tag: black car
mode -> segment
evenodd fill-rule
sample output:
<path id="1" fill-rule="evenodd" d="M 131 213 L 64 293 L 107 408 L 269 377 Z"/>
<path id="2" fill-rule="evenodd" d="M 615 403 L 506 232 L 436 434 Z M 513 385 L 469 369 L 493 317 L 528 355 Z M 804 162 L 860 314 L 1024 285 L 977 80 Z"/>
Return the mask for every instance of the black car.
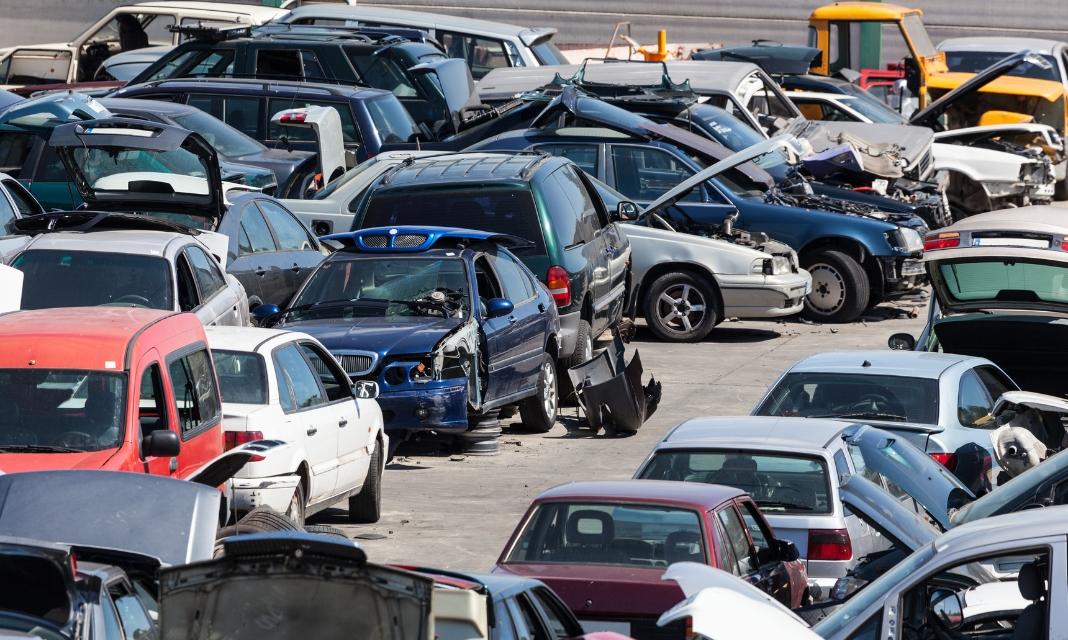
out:
<path id="1" fill-rule="evenodd" d="M 289 148 L 315 151 L 317 146 L 311 129 L 287 127 L 271 122 L 271 117 L 282 110 L 311 106 L 333 107 L 339 112 L 346 149 L 354 152 L 358 161 L 362 161 L 378 153 L 384 144 L 408 142 L 419 137 L 419 128 L 393 94 L 384 90 L 344 85 L 311 83 L 294 81 L 226 78 L 222 79 L 189 79 L 156 81 L 120 89 L 112 97 L 160 100 L 186 104 L 205 111 L 254 139 L 271 147 Z"/>
<path id="2" fill-rule="evenodd" d="M 383 174 L 355 205 L 354 229 L 403 225 L 452 225 L 516 236 L 532 242 L 531 246 L 512 250 L 549 289 L 557 306 L 561 325 L 560 358 L 569 367 L 591 358 L 593 339 L 622 319 L 629 268 L 630 246 L 625 234 L 618 227 L 615 212 L 608 212 L 587 176 L 571 161 L 539 154 L 458 153 L 415 159 Z"/>

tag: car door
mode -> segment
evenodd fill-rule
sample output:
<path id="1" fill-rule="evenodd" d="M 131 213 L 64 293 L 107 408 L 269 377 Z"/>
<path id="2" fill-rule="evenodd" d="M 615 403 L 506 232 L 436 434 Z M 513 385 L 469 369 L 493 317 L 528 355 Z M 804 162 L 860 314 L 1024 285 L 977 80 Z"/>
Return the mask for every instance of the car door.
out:
<path id="1" fill-rule="evenodd" d="M 611 213 L 606 208 L 592 183 L 580 172 L 575 172 L 578 179 L 582 184 L 586 196 L 583 206 L 584 226 L 589 226 L 604 236 L 610 271 L 610 288 L 608 294 L 609 304 L 604 307 L 607 321 L 610 326 L 622 318 L 625 301 L 626 285 L 629 273 L 630 249 L 629 243 L 623 230 L 619 228 L 619 223 L 611 221 Z"/>
<path id="2" fill-rule="evenodd" d="M 325 428 L 336 428 L 338 435 L 337 458 L 337 479 L 334 493 L 352 490 L 362 485 L 367 475 L 370 460 L 375 444 L 372 424 L 367 414 L 367 406 L 360 407 L 360 401 L 353 397 L 351 380 L 327 351 L 313 341 L 299 341 L 302 352 L 316 372 L 326 395 L 326 404 L 319 410 L 324 412 L 323 421 Z"/>
<path id="3" fill-rule="evenodd" d="M 211 357 L 205 345 L 196 344 L 168 354 L 165 359 L 167 379 L 174 406 L 175 425 L 171 428 L 177 432 L 181 441 L 181 446 L 177 460 L 177 477 L 183 479 L 195 473 L 207 462 L 218 456 L 222 448 L 222 435 L 221 424 L 222 416 L 221 401 Z"/>
<path id="4" fill-rule="evenodd" d="M 517 385 L 515 369 L 513 363 L 520 348 L 521 340 L 517 323 L 512 321 L 513 314 L 490 318 L 486 315 L 486 304 L 490 299 L 504 297 L 503 290 L 495 272 L 489 264 L 486 255 L 481 255 L 474 260 L 477 292 L 475 296 L 479 309 L 483 339 L 484 358 L 487 378 L 483 403 L 490 402 L 509 395 Z"/>
<path id="5" fill-rule="evenodd" d="M 553 640 L 564 640 L 568 638 L 576 638 L 583 634 L 583 628 L 569 608 L 547 587 L 534 587 L 526 594 L 540 611 L 543 620 Z"/>
<path id="6" fill-rule="evenodd" d="M 717 524 L 723 534 L 717 544 L 717 550 L 725 543 L 731 547 L 724 551 L 722 556 L 732 564 L 723 568 L 782 601 L 781 597 L 772 591 L 773 581 L 767 571 L 762 571 L 746 526 L 743 521 L 736 504 L 732 501 L 718 508 L 715 513 Z M 784 604 L 789 605 L 788 601 Z"/>
<path id="7" fill-rule="evenodd" d="M 146 473 L 154 475 L 176 477 L 178 469 L 177 457 L 161 457 L 145 456 L 141 448 L 144 438 L 154 431 L 161 430 L 173 430 L 178 433 L 173 424 L 176 417 L 170 408 L 177 404 L 168 401 L 167 388 L 161 363 L 162 359 L 157 351 L 153 349 L 141 355 L 142 368 L 131 377 L 138 382 L 139 392 L 137 414 L 138 431 L 137 436 L 137 449 Z"/>
<path id="8" fill-rule="evenodd" d="M 757 582 L 764 591 L 788 607 L 792 606 L 790 576 L 776 548 L 774 535 L 752 500 L 744 499 L 736 503 L 748 532 L 757 566 Z"/>
<path id="9" fill-rule="evenodd" d="M 308 501 L 312 503 L 330 496 L 336 491 L 338 472 L 339 424 L 327 401 L 326 390 L 322 387 L 319 377 L 297 343 L 291 341 L 272 350 L 272 361 L 275 367 L 279 398 L 283 413 L 284 431 L 291 434 L 293 441 L 302 443 L 308 457 L 311 473 Z"/>
<path id="10" fill-rule="evenodd" d="M 322 260 L 323 256 L 315 239 L 293 214 L 277 203 L 267 200 L 257 200 L 256 203 L 273 232 L 278 245 L 278 251 L 273 261 L 282 274 L 282 286 L 271 293 L 271 303 L 284 306 L 288 303 L 307 277 Z"/>
<path id="11" fill-rule="evenodd" d="M 251 307 L 266 303 L 274 303 L 272 293 L 284 287 L 283 270 L 277 257 L 277 245 L 270 229 L 259 210 L 253 202 L 245 201 L 238 210 L 231 210 L 230 215 L 239 215 L 237 255 L 227 266 L 227 271 L 236 277 L 246 290 Z"/>
<path id="12" fill-rule="evenodd" d="M 242 302 L 237 291 L 229 286 L 217 261 L 198 245 L 189 244 L 183 252 L 192 270 L 195 283 L 200 297 L 201 305 L 197 312 L 198 316 L 205 325 L 218 325 L 241 326 L 242 316 L 238 308 Z"/>
<path id="13" fill-rule="evenodd" d="M 548 320 L 544 303 L 539 302 L 534 282 L 517 260 L 505 252 L 499 251 L 494 254 L 487 253 L 484 257 L 488 265 L 492 268 L 503 291 L 503 296 L 512 302 L 514 308 L 512 313 L 505 317 L 509 325 L 506 329 L 513 337 L 507 348 L 508 370 L 512 380 L 508 385 L 508 393 L 524 392 L 536 388 L 543 354 Z"/>

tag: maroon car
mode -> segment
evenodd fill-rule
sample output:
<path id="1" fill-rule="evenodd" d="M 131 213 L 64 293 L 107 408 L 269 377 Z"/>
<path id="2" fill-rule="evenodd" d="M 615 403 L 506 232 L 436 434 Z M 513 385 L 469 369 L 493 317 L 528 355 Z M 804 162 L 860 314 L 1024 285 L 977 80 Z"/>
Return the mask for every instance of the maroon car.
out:
<path id="1" fill-rule="evenodd" d="M 533 502 L 504 549 L 493 571 L 537 578 L 551 586 L 589 630 L 611 630 L 638 638 L 685 638 L 685 627 L 657 628 L 656 619 L 684 597 L 675 583 L 660 579 L 667 566 L 680 561 L 701 562 L 739 574 L 787 606 L 799 607 L 808 596 L 807 577 L 793 544 L 777 539 L 749 495 L 738 489 L 719 485 L 647 480 L 566 483 L 542 493 Z"/>

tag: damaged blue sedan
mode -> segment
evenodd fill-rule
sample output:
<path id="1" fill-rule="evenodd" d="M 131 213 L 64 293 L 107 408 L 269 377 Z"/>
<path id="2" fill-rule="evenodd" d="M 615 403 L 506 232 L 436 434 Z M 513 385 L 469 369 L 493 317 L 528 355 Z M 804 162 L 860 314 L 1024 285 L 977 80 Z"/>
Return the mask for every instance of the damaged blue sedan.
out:
<path id="1" fill-rule="evenodd" d="M 455 228 L 402 226 L 373 228 L 323 237 L 342 247 L 321 263 L 285 309 L 258 307 L 255 314 L 263 323 L 303 331 L 316 337 L 334 354 L 352 380 L 373 380 L 380 386 L 378 399 L 392 446 L 418 431 L 450 432 L 458 435 L 470 452 L 493 452 L 500 429 L 497 419 L 502 410 L 519 412 L 525 429 L 546 433 L 556 421 L 558 402 L 555 363 L 559 346 L 560 323 L 552 296 L 507 248 L 526 245 L 526 240 L 504 235 Z"/>

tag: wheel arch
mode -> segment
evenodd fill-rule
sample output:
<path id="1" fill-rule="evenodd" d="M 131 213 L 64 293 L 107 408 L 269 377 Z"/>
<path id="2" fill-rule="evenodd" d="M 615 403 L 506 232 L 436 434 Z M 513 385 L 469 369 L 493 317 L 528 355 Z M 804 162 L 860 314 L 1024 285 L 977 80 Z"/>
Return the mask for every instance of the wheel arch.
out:
<path id="1" fill-rule="evenodd" d="M 691 263 L 666 262 L 654 265 L 644 275 L 638 287 L 634 305 L 634 315 L 644 317 L 644 306 L 651 285 L 660 277 L 668 273 L 677 272 L 683 272 L 705 280 L 712 288 L 718 309 L 722 315 L 724 305 L 721 290 L 713 272 L 702 265 Z"/>
<path id="2" fill-rule="evenodd" d="M 831 250 L 843 253 L 855 260 L 861 266 L 868 278 L 872 295 L 878 294 L 881 299 L 885 289 L 885 285 L 883 272 L 878 260 L 863 243 L 853 238 L 837 236 L 826 236 L 813 240 L 798 251 L 799 260 L 804 268 L 807 261 L 814 253 Z"/>

